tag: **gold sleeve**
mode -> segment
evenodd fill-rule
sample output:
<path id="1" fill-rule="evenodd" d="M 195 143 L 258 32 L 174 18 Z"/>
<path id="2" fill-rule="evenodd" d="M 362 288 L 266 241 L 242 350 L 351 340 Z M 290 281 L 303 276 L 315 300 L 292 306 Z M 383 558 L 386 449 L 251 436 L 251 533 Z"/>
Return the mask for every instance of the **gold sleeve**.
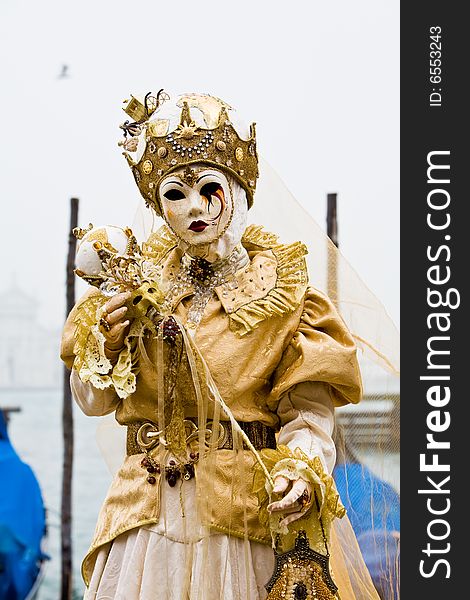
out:
<path id="1" fill-rule="evenodd" d="M 360 401 L 362 393 L 362 384 L 354 340 L 341 317 L 332 303 L 325 295 L 313 288 L 308 288 L 304 300 L 304 305 L 298 327 L 284 353 L 274 375 L 270 404 L 275 409 L 280 398 L 291 388 L 300 383 L 309 381 L 326 383 L 330 386 L 333 403 L 335 407 Z"/>

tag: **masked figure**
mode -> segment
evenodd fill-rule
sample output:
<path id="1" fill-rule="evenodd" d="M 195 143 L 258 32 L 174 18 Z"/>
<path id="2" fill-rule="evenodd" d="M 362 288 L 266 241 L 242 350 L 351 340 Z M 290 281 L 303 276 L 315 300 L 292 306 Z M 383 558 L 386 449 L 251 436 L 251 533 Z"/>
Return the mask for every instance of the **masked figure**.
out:
<path id="1" fill-rule="evenodd" d="M 247 222 L 248 211 L 254 202 L 258 165 L 254 125 L 244 128 L 229 105 L 209 95 L 190 94 L 171 99 L 161 92 L 140 100 L 133 97 L 124 108 L 133 121 L 124 123 L 124 153 L 147 206 L 165 222 L 139 247 L 129 231 L 116 235 L 110 227 L 83 232 L 77 260 L 78 273 L 94 285 L 70 314 L 63 333 L 62 358 L 71 369 L 71 385 L 76 401 L 87 416 L 114 414 L 118 424 L 127 429 L 127 455 L 114 479 L 98 520 L 94 540 L 81 568 L 87 587 L 86 598 L 158 599 L 193 600 L 288 598 L 377 598 L 354 541 L 338 534 L 337 524 L 345 514 L 330 474 L 336 462 L 332 436 L 335 407 L 360 401 L 361 385 L 355 342 L 331 301 L 309 285 L 305 259 L 307 249 L 302 243 L 282 244 L 275 235 Z M 92 266 L 91 254 L 97 253 L 101 264 Z"/>

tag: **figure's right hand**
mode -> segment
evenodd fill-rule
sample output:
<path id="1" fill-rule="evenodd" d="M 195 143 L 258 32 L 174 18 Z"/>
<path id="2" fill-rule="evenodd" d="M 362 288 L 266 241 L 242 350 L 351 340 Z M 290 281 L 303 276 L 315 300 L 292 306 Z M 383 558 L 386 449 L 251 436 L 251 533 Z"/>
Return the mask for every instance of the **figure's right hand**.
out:
<path id="1" fill-rule="evenodd" d="M 103 307 L 104 312 L 100 322 L 101 326 L 101 330 L 106 339 L 105 344 L 105 349 L 112 351 L 120 350 L 123 346 L 125 337 L 128 331 L 130 321 L 126 319 L 127 308 L 125 304 L 131 297 L 131 292 L 123 292 L 112 297 Z"/>

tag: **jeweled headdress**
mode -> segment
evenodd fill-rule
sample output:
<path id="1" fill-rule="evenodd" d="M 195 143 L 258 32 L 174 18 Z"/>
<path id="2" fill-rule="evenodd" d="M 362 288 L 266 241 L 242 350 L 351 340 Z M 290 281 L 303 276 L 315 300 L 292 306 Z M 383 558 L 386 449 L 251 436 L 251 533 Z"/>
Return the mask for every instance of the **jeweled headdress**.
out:
<path id="1" fill-rule="evenodd" d="M 190 165 L 200 163 L 222 170 L 238 180 L 246 192 L 249 208 L 252 204 L 258 176 L 258 162 L 254 122 L 248 129 L 239 123 L 232 107 L 216 97 L 203 94 L 184 94 L 173 100 L 161 89 L 158 94 L 148 93 L 143 100 L 133 96 L 124 102 L 124 110 L 133 120 L 120 125 L 124 132 L 124 140 L 119 144 L 124 147 L 124 154 L 131 168 L 140 191 L 147 204 L 161 215 L 158 190 L 161 180 L 176 169 L 186 166 L 189 178 L 191 176 Z"/>

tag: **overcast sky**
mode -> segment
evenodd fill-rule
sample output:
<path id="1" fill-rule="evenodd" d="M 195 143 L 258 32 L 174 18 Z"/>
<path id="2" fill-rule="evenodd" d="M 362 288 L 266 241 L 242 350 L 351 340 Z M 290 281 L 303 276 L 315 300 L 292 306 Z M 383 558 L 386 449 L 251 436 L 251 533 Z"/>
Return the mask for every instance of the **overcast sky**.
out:
<path id="1" fill-rule="evenodd" d="M 214 0 L 134 3 L 108 0 L 91 2 L 2 0 L 0 4 L 1 107 L 1 176 L 0 180 L 2 273 L 0 292 L 8 290 L 14 276 L 18 285 L 37 297 L 42 321 L 49 327 L 59 327 L 64 317 L 64 275 L 70 196 L 80 197 L 80 223 L 131 225 L 140 196 L 117 144 L 120 138 L 119 124 L 127 118 L 121 109 L 122 100 L 132 93 L 163 88 L 176 92 L 209 92 L 224 99 L 250 121 L 256 121 L 259 153 L 272 165 L 305 208 L 324 228 L 327 192 L 338 192 L 340 249 L 398 324 L 399 312 L 399 2 L 387 0 L 271 2 L 239 0 L 236 4 Z M 70 77 L 58 78 L 65 64 Z"/>

